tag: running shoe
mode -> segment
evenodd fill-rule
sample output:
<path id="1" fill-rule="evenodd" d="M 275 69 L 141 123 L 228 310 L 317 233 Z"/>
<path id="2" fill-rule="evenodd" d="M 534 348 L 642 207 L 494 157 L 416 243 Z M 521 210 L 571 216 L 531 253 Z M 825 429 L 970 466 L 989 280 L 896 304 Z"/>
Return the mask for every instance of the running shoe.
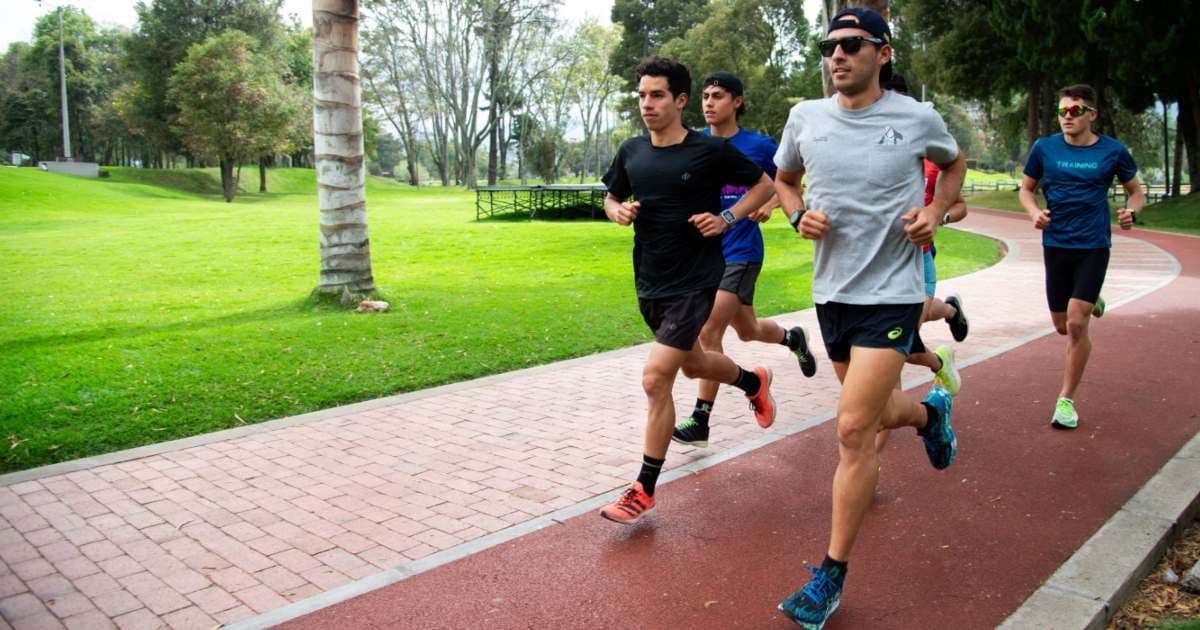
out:
<path id="1" fill-rule="evenodd" d="M 946 320 L 948 324 L 954 339 L 958 342 L 962 342 L 968 336 L 969 328 L 969 322 L 964 311 L 961 297 L 956 294 L 952 294 L 945 299 L 945 303 L 954 307 L 956 312 L 954 316 Z"/>
<path id="2" fill-rule="evenodd" d="M 770 392 L 770 387 L 773 377 L 771 370 L 765 367 L 755 367 L 754 372 L 760 380 L 760 388 L 754 396 L 747 396 L 750 402 L 750 406 L 760 427 L 767 428 L 773 424 L 776 416 L 776 407 L 774 399 Z"/>
<path id="3" fill-rule="evenodd" d="M 682 444 L 702 448 L 708 448 L 709 426 L 698 423 L 692 416 L 690 416 L 675 426 L 672 435 L 672 441 Z"/>
<path id="4" fill-rule="evenodd" d="M 1056 403 L 1055 411 L 1052 417 L 1051 424 L 1053 427 L 1063 429 L 1075 429 L 1078 425 L 1079 418 L 1074 406 L 1072 399 L 1059 397 Z"/>
<path id="5" fill-rule="evenodd" d="M 636 481 L 626 489 L 616 501 L 602 508 L 600 514 L 603 518 L 617 523 L 630 525 L 636 522 L 643 516 L 653 510 L 655 506 L 655 498 L 645 493 L 641 483 Z"/>
<path id="6" fill-rule="evenodd" d="M 957 447 L 956 437 L 951 424 L 951 417 L 953 398 L 944 388 L 935 385 L 923 401 L 934 407 L 937 412 L 933 427 L 928 425 L 922 437 L 925 449 L 933 467 L 939 470 L 947 468 L 953 461 L 956 455 Z"/>
<path id="7" fill-rule="evenodd" d="M 940 386 L 944 389 L 952 396 L 957 395 L 960 389 L 961 383 L 961 379 L 955 364 L 955 353 L 953 349 L 944 345 L 937 348 L 935 353 L 941 361 L 941 369 L 935 372 L 934 379 L 936 385 Z"/>
<path id="8" fill-rule="evenodd" d="M 814 574 L 808 583 L 799 591 L 793 594 L 778 605 L 778 609 L 793 622 L 807 630 L 820 630 L 829 618 L 838 608 L 842 591 L 844 576 L 838 575 L 839 571 L 835 568 L 826 569 L 812 567 L 808 570 Z"/>
<path id="9" fill-rule="evenodd" d="M 804 376 L 810 378 L 815 375 L 817 368 L 816 360 L 808 345 L 808 333 L 803 327 L 797 326 L 789 330 L 792 336 L 800 340 L 799 346 L 793 352 L 798 360 L 800 368 Z"/>
<path id="10" fill-rule="evenodd" d="M 1106 304 L 1102 296 L 1098 296 L 1097 300 L 1094 304 L 1092 312 L 1092 315 L 1097 318 L 1100 318 L 1105 314 Z"/>

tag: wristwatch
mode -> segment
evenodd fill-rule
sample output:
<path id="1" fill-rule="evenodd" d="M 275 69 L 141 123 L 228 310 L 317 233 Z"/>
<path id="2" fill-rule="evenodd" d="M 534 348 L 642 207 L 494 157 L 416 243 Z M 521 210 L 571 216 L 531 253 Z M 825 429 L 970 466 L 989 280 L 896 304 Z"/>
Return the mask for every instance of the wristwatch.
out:
<path id="1" fill-rule="evenodd" d="M 736 216 L 729 210 L 727 209 L 720 212 L 720 217 L 723 219 L 727 226 L 732 226 L 737 220 Z"/>
<path id="2" fill-rule="evenodd" d="M 789 222 L 795 231 L 799 232 L 799 225 L 804 215 L 808 210 L 803 208 L 796 211 L 789 216 Z"/>
<path id="3" fill-rule="evenodd" d="M 951 222 L 951 216 L 949 211 L 946 211 L 943 216 L 940 225 L 944 226 Z"/>

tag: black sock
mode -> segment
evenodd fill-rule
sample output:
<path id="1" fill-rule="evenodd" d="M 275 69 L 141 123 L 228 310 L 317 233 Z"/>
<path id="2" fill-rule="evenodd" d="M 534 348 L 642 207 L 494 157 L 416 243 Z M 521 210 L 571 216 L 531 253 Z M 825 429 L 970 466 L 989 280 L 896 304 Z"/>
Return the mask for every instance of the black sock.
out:
<path id="1" fill-rule="evenodd" d="M 714 401 L 697 399 L 694 409 L 691 416 L 697 424 L 707 427 L 709 422 L 709 418 L 713 407 Z"/>
<path id="2" fill-rule="evenodd" d="M 934 356 L 938 359 L 938 368 L 930 368 L 932 372 L 936 374 L 941 371 L 944 366 L 944 362 L 941 357 L 935 354 Z"/>
<path id="3" fill-rule="evenodd" d="M 793 335 L 791 329 L 785 329 L 783 338 L 779 343 L 786 346 L 793 351 L 797 350 L 800 346 L 801 340 L 799 335 Z"/>
<path id="4" fill-rule="evenodd" d="M 646 494 L 653 496 L 655 490 L 655 486 L 665 460 L 661 459 L 653 458 L 648 455 L 644 455 L 641 469 L 636 480 L 641 483 Z"/>
<path id="5" fill-rule="evenodd" d="M 739 373 L 737 378 L 732 384 L 736 387 L 743 390 L 747 396 L 753 396 L 757 394 L 761 385 L 759 377 L 753 372 L 747 371 L 739 367 Z"/>
<path id="6" fill-rule="evenodd" d="M 938 417 L 938 411 L 930 404 L 926 402 L 921 402 L 922 406 L 925 408 L 927 417 L 927 422 L 925 426 L 917 430 L 918 435 L 925 436 L 930 428 L 936 424 Z"/>
<path id="7" fill-rule="evenodd" d="M 847 562 L 837 561 L 826 555 L 821 566 L 822 571 L 838 582 L 843 582 L 847 569 Z"/>

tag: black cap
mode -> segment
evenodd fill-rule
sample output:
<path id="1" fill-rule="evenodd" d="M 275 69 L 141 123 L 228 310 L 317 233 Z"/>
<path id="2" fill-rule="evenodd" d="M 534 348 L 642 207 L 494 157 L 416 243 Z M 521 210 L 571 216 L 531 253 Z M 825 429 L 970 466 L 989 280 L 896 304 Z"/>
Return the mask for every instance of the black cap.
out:
<path id="1" fill-rule="evenodd" d="M 721 71 L 717 71 L 712 73 L 702 81 L 702 87 L 716 86 L 722 88 L 731 94 L 731 96 L 743 96 L 744 87 L 742 82 L 739 77 L 732 73 Z"/>
<path id="2" fill-rule="evenodd" d="M 843 28 L 855 28 L 863 30 L 887 44 L 891 44 L 892 37 L 889 25 L 880 14 L 870 9 L 859 7 L 848 7 L 839 11 L 829 25 L 827 33 Z M 891 78 L 893 71 L 891 60 L 881 69 L 880 82 L 886 81 Z"/>

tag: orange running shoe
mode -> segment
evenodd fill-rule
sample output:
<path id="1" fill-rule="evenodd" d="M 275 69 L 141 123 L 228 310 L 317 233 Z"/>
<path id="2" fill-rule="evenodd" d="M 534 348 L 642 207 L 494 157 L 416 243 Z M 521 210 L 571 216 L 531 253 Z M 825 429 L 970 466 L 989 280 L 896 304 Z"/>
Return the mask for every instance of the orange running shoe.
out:
<path id="1" fill-rule="evenodd" d="M 606 506 L 600 511 L 600 515 L 604 518 L 617 523 L 629 525 L 635 523 L 643 516 L 655 508 L 655 498 L 644 492 L 643 485 L 639 482 L 635 481 L 625 490 L 617 500 Z"/>
<path id="2" fill-rule="evenodd" d="M 764 429 L 772 425 L 776 416 L 776 407 L 775 402 L 769 391 L 773 376 L 769 368 L 761 366 L 755 368 L 754 373 L 760 378 L 760 389 L 754 396 L 747 396 L 750 402 L 751 408 L 754 412 L 756 421 Z"/>

